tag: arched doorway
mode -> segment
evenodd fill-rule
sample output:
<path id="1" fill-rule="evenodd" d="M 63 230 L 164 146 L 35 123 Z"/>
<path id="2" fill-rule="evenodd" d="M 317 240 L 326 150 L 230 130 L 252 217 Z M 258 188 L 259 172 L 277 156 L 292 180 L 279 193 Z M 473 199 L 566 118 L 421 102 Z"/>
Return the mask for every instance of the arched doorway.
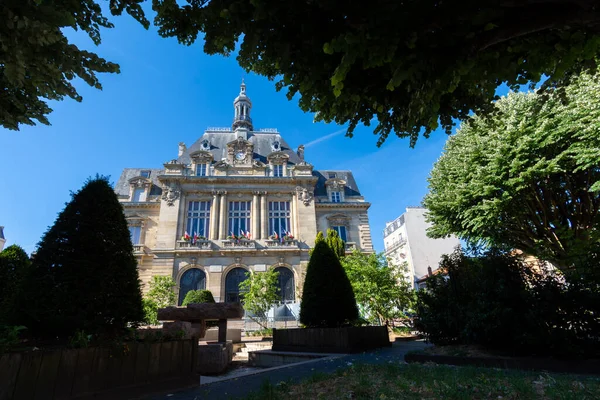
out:
<path id="1" fill-rule="evenodd" d="M 247 272 L 244 268 L 236 267 L 229 271 L 226 276 L 225 285 L 225 302 L 241 302 L 239 284 L 247 279 Z"/>
<path id="2" fill-rule="evenodd" d="M 178 304 L 181 305 L 186 296 L 189 291 L 194 290 L 201 290 L 206 288 L 206 276 L 205 272 L 197 268 L 191 268 L 183 273 L 180 279 L 180 283 L 179 296 Z"/>
<path id="3" fill-rule="evenodd" d="M 278 278 L 278 283 L 279 293 L 281 297 L 281 303 L 290 303 L 294 302 L 295 298 L 295 285 L 293 272 L 289 268 L 283 267 L 278 267 L 274 270 L 279 273 Z"/>

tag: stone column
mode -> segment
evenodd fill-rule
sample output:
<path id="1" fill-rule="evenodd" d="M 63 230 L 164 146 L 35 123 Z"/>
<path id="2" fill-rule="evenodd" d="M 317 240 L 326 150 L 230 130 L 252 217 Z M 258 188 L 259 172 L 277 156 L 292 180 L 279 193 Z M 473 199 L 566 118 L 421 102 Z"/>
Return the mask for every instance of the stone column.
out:
<path id="1" fill-rule="evenodd" d="M 262 192 L 261 201 L 260 222 L 261 220 L 261 231 L 260 235 L 261 239 L 268 239 L 270 233 L 268 231 L 268 216 L 267 191 Z"/>
<path id="2" fill-rule="evenodd" d="M 297 194 L 295 191 L 291 193 L 292 197 L 291 206 L 291 227 L 292 233 L 296 239 L 297 237 L 298 239 L 298 233 L 299 235 L 298 228 L 298 205 Z"/>
<path id="3" fill-rule="evenodd" d="M 252 209 L 252 218 L 251 239 L 259 239 L 259 226 L 260 228 L 259 220 L 260 216 L 259 207 L 259 198 L 260 192 L 254 190 L 253 194 Z"/>
<path id="4" fill-rule="evenodd" d="M 219 210 L 219 196 L 217 191 L 212 191 L 213 198 L 211 207 L 210 218 L 210 227 L 209 232 L 210 230 L 209 239 L 214 240 L 218 239 Z"/>
<path id="5" fill-rule="evenodd" d="M 226 191 L 221 191 L 220 193 L 221 195 L 219 219 L 219 239 L 222 240 L 226 239 L 227 235 L 227 200 Z"/>

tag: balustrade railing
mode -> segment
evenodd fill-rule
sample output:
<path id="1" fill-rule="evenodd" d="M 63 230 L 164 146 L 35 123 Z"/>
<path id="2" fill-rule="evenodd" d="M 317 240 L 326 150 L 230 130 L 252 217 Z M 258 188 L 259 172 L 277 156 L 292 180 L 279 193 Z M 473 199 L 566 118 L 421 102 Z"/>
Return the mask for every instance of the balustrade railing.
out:
<path id="1" fill-rule="evenodd" d="M 233 249 L 237 248 L 244 249 L 255 249 L 256 247 L 256 243 L 254 240 L 242 239 L 227 239 L 222 241 L 222 247 L 225 249 Z"/>
<path id="2" fill-rule="evenodd" d="M 298 241 L 294 239 L 292 240 L 282 240 L 284 241 L 273 239 L 268 239 L 270 240 L 265 240 L 265 245 L 268 247 L 280 247 L 278 248 L 285 247 L 298 247 Z"/>
<path id="3" fill-rule="evenodd" d="M 209 240 L 196 240 L 195 242 L 191 240 L 181 240 L 177 241 L 177 248 L 182 249 L 190 249 L 211 250 L 212 248 L 212 242 Z"/>

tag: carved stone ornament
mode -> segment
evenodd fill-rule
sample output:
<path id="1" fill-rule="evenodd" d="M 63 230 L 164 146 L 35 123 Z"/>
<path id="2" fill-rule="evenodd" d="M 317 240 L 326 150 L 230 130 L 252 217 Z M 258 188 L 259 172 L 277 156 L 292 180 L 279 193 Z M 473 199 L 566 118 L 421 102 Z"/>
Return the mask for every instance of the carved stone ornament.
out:
<path id="1" fill-rule="evenodd" d="M 274 152 L 269 154 L 267 157 L 268 161 L 273 164 L 286 164 L 289 158 L 289 155 L 285 154 L 284 152 L 278 151 L 279 152 Z"/>
<path id="2" fill-rule="evenodd" d="M 297 190 L 298 198 L 301 202 L 302 201 L 305 206 L 309 206 L 311 202 L 313 199 L 313 195 L 307 188 L 297 187 L 296 190 Z"/>
<path id="3" fill-rule="evenodd" d="M 256 159 L 255 158 L 252 162 L 253 167 L 258 168 L 264 168 L 265 166 L 265 164 L 260 161 Z"/>
<path id="4" fill-rule="evenodd" d="M 168 206 L 173 206 L 175 201 L 179 198 L 180 194 L 179 190 L 171 186 L 166 186 L 163 190 L 162 199 L 166 202 Z"/>
<path id="5" fill-rule="evenodd" d="M 328 216 L 327 219 L 330 225 L 333 226 L 344 226 L 349 227 L 350 225 L 350 219 L 351 218 L 346 215 L 342 214 L 333 214 L 335 215 Z"/>
<path id="6" fill-rule="evenodd" d="M 220 169 L 224 169 L 228 167 L 229 165 L 227 161 L 223 160 L 221 161 L 220 161 L 215 164 L 215 168 Z"/>

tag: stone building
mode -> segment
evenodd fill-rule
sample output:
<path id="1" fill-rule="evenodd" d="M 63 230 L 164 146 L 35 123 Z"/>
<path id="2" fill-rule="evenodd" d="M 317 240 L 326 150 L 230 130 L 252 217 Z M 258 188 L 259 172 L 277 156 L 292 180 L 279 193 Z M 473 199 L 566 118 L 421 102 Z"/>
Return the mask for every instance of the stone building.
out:
<path id="1" fill-rule="evenodd" d="M 427 236 L 426 230 L 432 225 L 425 220 L 426 209 L 421 207 L 407 207 L 405 213 L 391 222 L 386 223 L 384 231 L 384 244 L 386 257 L 395 265 L 400 265 L 406 261 L 408 268 L 407 278 L 415 289 L 418 279 L 436 272 L 443 254 L 449 254 L 453 252 L 456 246 L 460 246 L 460 240 L 454 236 L 442 239 L 432 239 Z"/>
<path id="2" fill-rule="evenodd" d="M 210 289 L 216 301 L 234 301 L 239 299 L 239 281 L 246 279 L 246 272 L 259 273 L 274 268 L 278 271 L 282 302 L 298 302 L 311 247 L 317 232 L 331 228 L 337 230 L 346 243 L 347 250 L 373 251 L 368 216 L 369 203 L 364 200 L 350 171 L 317 170 L 305 159 L 303 145 L 294 152 L 276 129 L 255 129 L 251 117 L 252 103 L 246 93 L 246 86 L 242 82 L 240 94 L 234 101 L 234 115 L 232 128 L 209 128 L 190 147 L 180 142 L 177 157 L 163 164 L 163 168 L 125 168 L 116 185 L 115 190 L 123 206 L 129 224 L 140 276 L 146 292 L 152 275 L 170 275 L 176 281 L 179 303 L 190 289 Z"/>
<path id="3" fill-rule="evenodd" d="M 3 233 L 4 227 L 2 226 L 0 226 L 0 251 L 2 251 L 6 242 L 6 240 L 4 236 L 4 231 Z"/>

